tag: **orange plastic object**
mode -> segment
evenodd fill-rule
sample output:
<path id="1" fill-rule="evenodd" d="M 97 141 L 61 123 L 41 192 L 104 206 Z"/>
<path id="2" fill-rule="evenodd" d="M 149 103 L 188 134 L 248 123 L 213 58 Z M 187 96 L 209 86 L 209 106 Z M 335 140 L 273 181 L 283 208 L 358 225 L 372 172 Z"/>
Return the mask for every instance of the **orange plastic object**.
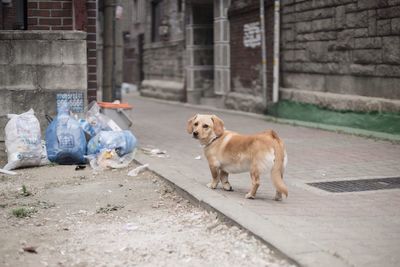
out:
<path id="1" fill-rule="evenodd" d="M 127 103 L 120 103 L 104 102 L 98 102 L 98 104 L 101 108 L 114 109 L 131 109 L 133 108 L 132 105 L 131 105 Z"/>

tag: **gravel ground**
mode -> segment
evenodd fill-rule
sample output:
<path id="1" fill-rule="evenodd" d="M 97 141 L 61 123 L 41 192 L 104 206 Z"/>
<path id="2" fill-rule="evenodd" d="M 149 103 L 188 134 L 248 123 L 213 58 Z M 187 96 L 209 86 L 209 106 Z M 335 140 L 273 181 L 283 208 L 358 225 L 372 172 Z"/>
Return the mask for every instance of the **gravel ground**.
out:
<path id="1" fill-rule="evenodd" d="M 88 166 L 85 170 L 75 171 L 75 166 L 50 166 L 18 170 L 18 176 L 0 175 L 0 266 L 174 266 L 292 266 L 288 262 L 280 258 L 265 245 L 237 227 L 229 225 L 220 220 L 216 214 L 195 206 L 179 196 L 157 176 L 147 170 L 136 177 L 128 177 L 127 171 L 137 166 L 133 162 L 128 169 L 110 170 L 95 175 Z"/>

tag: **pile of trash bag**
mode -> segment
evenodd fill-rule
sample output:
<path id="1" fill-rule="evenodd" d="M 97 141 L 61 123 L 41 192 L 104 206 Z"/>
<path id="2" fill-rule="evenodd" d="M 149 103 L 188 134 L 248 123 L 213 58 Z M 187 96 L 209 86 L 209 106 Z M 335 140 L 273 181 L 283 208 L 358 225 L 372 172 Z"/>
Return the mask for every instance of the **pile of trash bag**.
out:
<path id="1" fill-rule="evenodd" d="M 8 118 L 10 119 L 6 125 L 5 130 L 5 140 L 8 162 L 3 168 L 5 170 L 12 170 L 18 168 L 24 167 L 44 165 L 48 163 L 46 151 L 44 144 L 42 143 L 41 136 L 40 125 L 38 119 L 35 117 L 33 109 L 19 115 L 15 114 L 8 114 Z"/>
<path id="2" fill-rule="evenodd" d="M 100 108 L 94 100 L 89 106 L 83 118 L 78 119 L 76 115 L 72 114 L 67 103 L 59 106 L 57 112 L 57 116 L 53 119 L 48 117 L 49 124 L 46 130 L 45 143 L 41 138 L 40 124 L 34 113 L 33 109 L 19 115 L 13 114 L 8 115 L 9 120 L 5 128 L 5 142 L 8 159 L 8 163 L 3 169 L 7 171 L 22 167 L 37 166 L 48 164 L 50 162 L 66 165 L 84 164 L 88 162 L 96 170 L 101 170 L 109 168 L 120 168 L 127 167 L 134 157 L 135 150 L 137 145 L 137 140 L 130 130 L 123 130 L 110 118 L 101 113 Z"/>

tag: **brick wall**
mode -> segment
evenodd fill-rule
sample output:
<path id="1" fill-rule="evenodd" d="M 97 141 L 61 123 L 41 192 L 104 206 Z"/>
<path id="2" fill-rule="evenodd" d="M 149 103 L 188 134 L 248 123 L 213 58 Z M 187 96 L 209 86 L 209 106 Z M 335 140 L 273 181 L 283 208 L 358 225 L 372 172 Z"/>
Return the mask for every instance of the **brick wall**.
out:
<path id="1" fill-rule="evenodd" d="M 88 62 L 87 60 L 88 74 L 88 101 L 90 102 L 97 99 L 97 68 L 96 45 L 96 15 L 97 13 L 96 0 L 86 0 L 87 22 L 87 29 L 86 27 L 87 35 L 87 56 Z"/>
<path id="2" fill-rule="evenodd" d="M 28 0 L 28 30 L 73 30 L 73 22 L 72 1 L 54 1 L 32 0 Z"/>
<path id="3" fill-rule="evenodd" d="M 400 0 L 346 0 L 340 1 L 282 0 L 281 31 L 282 35 L 281 44 L 281 69 L 284 87 L 313 91 L 325 92 L 394 99 L 400 99 Z"/>

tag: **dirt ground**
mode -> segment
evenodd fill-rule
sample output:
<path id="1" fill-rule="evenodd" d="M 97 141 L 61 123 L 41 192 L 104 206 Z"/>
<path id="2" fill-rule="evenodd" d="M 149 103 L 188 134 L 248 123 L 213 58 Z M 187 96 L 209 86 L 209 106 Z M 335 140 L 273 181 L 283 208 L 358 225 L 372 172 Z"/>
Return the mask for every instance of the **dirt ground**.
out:
<path id="1" fill-rule="evenodd" d="M 217 214 L 208 212 L 182 198 L 153 173 L 146 171 L 135 177 L 127 176 L 128 171 L 137 166 L 133 162 L 129 168 L 118 170 L 109 170 L 95 175 L 88 165 L 85 170 L 75 171 L 75 166 L 50 166 L 17 170 L 17 176 L 0 175 L 0 266 L 173 266 L 291 266 L 288 262 L 280 258 L 266 246 L 236 226 L 227 225 L 218 218 Z"/>

